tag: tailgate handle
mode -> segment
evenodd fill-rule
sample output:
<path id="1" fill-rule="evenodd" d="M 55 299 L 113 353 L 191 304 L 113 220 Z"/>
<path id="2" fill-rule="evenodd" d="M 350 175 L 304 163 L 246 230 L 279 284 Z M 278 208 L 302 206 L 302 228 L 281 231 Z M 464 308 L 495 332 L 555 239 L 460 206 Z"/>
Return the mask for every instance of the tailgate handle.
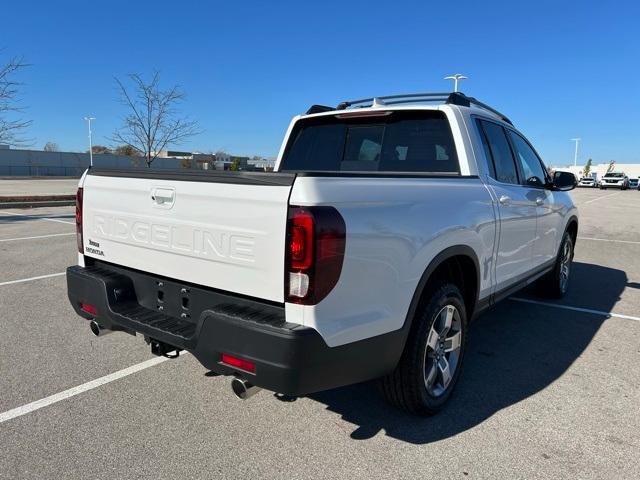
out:
<path id="1" fill-rule="evenodd" d="M 151 198 L 157 205 L 161 205 L 172 204 L 174 200 L 175 196 L 175 190 L 171 189 L 163 188 L 157 188 L 152 190 Z"/>

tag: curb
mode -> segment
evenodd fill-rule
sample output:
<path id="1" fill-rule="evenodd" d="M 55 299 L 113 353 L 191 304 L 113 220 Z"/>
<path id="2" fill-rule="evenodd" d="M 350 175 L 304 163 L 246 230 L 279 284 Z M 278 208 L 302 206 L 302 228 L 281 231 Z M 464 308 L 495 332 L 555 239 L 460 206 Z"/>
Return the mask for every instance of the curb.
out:
<path id="1" fill-rule="evenodd" d="M 0 203 L 0 209 L 21 208 L 53 207 L 62 206 L 75 206 L 75 200 L 73 201 L 61 200 L 63 201 L 50 201 L 28 202 L 18 202 Z"/>

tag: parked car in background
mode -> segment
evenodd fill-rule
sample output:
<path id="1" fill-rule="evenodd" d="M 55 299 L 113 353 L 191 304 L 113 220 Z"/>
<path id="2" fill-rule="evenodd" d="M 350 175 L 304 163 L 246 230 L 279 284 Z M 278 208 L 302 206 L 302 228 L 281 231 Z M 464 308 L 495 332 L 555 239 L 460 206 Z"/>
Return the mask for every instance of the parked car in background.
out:
<path id="1" fill-rule="evenodd" d="M 629 187 L 635 189 L 639 188 L 640 183 L 638 178 L 632 178 L 630 179 L 629 180 Z"/>
<path id="2" fill-rule="evenodd" d="M 625 190 L 629 188 L 629 179 L 624 172 L 608 172 L 601 180 L 600 185 L 600 189 L 613 188 L 620 188 L 621 190 Z"/>
<path id="3" fill-rule="evenodd" d="M 579 182 L 578 185 L 580 187 L 589 187 L 593 188 L 596 187 L 596 182 L 594 178 L 592 177 L 582 177 Z"/>
<path id="4" fill-rule="evenodd" d="M 546 296 L 560 297 L 567 291 L 578 228 L 577 210 L 568 192 L 578 183 L 573 173 L 558 171 L 551 175 L 530 143 L 504 115 L 470 97 L 455 93 L 381 97 L 340 103 L 337 107 L 315 105 L 291 122 L 273 173 L 203 171 L 199 172 L 90 168 L 79 182 L 76 216 L 79 264 L 67 270 L 69 301 L 98 337 L 114 331 L 143 335 L 154 354 L 172 357 L 185 349 L 214 374 L 231 376 L 234 394 L 245 399 L 261 388 L 296 396 L 378 378 L 388 402 L 415 414 L 432 414 L 443 408 L 459 377 L 465 355 L 469 322 L 488 307 L 535 281 Z M 441 105 L 419 105 L 437 100 Z"/>

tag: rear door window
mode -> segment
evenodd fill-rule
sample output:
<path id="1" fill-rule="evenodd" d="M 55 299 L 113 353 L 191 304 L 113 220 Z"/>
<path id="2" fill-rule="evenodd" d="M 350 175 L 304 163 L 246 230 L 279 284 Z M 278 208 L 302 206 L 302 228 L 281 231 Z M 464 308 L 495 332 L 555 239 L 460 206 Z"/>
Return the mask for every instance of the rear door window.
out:
<path id="1" fill-rule="evenodd" d="M 459 174 L 459 164 L 449 123 L 442 111 L 394 111 L 371 117 L 340 118 L 340 114 L 311 118 L 298 122 L 293 131 L 282 161 L 280 171 L 389 172 L 409 172 Z"/>
<path id="2" fill-rule="evenodd" d="M 478 125 L 484 134 L 487 146 L 484 148 L 488 149 L 490 156 L 487 160 L 492 162 L 492 168 L 490 168 L 493 178 L 503 183 L 518 184 L 518 178 L 516 166 L 508 140 L 504 128 L 498 124 L 493 122 L 482 120 L 478 120 Z"/>

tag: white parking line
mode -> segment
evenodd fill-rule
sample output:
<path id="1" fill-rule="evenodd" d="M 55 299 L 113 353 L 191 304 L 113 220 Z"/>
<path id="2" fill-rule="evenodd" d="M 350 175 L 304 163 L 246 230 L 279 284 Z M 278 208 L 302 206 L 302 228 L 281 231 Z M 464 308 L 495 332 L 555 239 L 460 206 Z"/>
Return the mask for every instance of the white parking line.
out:
<path id="1" fill-rule="evenodd" d="M 19 241 L 24 240 L 39 239 L 52 237 L 76 235 L 75 231 L 72 233 L 65 233 L 53 234 L 36 236 L 26 237 L 13 238 L 5 239 L 0 239 L 0 242 Z"/>
<path id="2" fill-rule="evenodd" d="M 0 282 L 0 286 L 2 286 L 14 284 L 43 279 L 55 277 L 65 275 L 65 272 L 60 272 L 62 273 L 57 273 L 33 277 L 22 279 L 3 282 Z"/>
<path id="3" fill-rule="evenodd" d="M 47 217 L 42 217 L 33 215 L 13 213 L 14 212 L 8 212 L 0 211 L 0 214 L 4 214 L 8 215 L 24 217 L 33 218 L 39 220 L 55 222 L 67 224 L 75 225 L 75 222 L 73 222 Z"/>
<path id="4" fill-rule="evenodd" d="M 620 243 L 633 244 L 640 244 L 640 241 L 619 240 L 613 239 L 607 239 L 588 237 L 578 237 L 579 240 L 595 241 L 608 242 Z"/>
<path id="5" fill-rule="evenodd" d="M 96 388 L 106 384 L 133 374 L 164 362 L 169 359 L 165 357 L 157 357 L 107 375 L 61 392 L 13 409 L 0 413 L 0 423 L 19 417 L 53 404 Z"/>
<path id="6" fill-rule="evenodd" d="M 585 205 L 602 199 L 611 197 L 612 196 L 618 195 L 622 192 L 618 192 L 614 193 L 593 199 L 587 201 L 582 204 Z"/>
<path id="7" fill-rule="evenodd" d="M 510 299 L 514 301 L 533 304 L 556 308 L 564 309 L 568 310 L 600 315 L 604 316 L 608 318 L 612 317 L 619 318 L 636 321 L 640 322 L 640 317 L 638 317 L 597 310 L 585 308 L 569 306 L 546 302 L 539 301 L 517 297 L 511 297 Z"/>

